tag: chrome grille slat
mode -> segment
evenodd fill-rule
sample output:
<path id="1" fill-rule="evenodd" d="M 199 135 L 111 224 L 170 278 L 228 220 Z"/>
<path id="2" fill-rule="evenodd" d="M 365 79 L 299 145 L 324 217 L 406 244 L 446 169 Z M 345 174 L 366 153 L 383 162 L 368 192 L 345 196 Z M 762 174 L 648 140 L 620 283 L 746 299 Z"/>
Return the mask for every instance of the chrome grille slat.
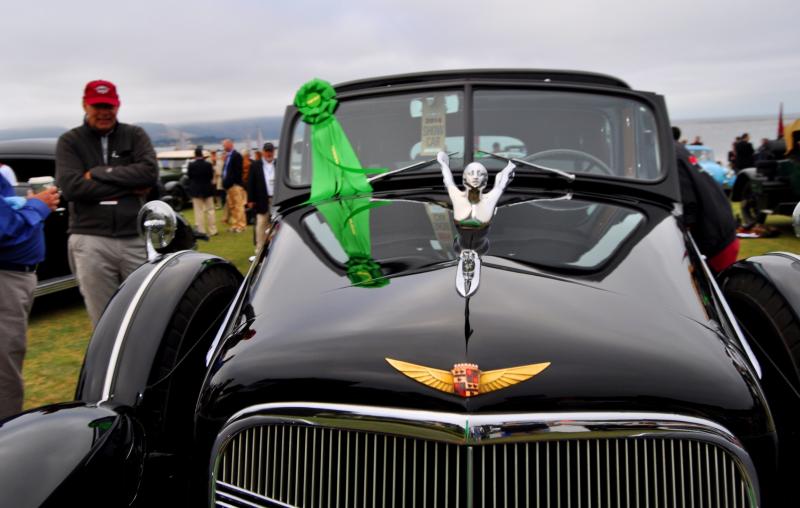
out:
<path id="1" fill-rule="evenodd" d="M 468 445 L 359 430 L 276 423 L 250 427 L 230 437 L 217 461 L 216 481 L 219 506 L 262 506 L 274 503 L 289 506 L 386 506 L 457 507 L 475 502 L 475 506 L 532 506 L 703 507 L 710 506 L 751 508 L 750 488 L 740 461 L 726 449 L 706 440 L 645 436 L 488 443 Z"/>

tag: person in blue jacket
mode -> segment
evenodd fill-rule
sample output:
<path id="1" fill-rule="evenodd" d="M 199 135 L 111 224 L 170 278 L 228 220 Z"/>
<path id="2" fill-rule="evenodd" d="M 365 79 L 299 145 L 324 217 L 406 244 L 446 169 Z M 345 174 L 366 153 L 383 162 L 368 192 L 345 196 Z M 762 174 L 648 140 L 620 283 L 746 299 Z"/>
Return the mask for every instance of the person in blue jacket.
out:
<path id="1" fill-rule="evenodd" d="M 23 405 L 23 389 L 22 366 L 26 348 L 26 337 L 28 317 L 33 301 L 33 294 L 37 281 L 35 272 L 37 264 L 44 260 L 45 253 L 44 232 L 44 222 L 52 210 L 58 206 L 59 196 L 57 189 L 52 187 L 26 198 L 16 197 L 12 185 L 0 175 L 0 331 L 0 408 L 0 420 L 20 412 Z"/>

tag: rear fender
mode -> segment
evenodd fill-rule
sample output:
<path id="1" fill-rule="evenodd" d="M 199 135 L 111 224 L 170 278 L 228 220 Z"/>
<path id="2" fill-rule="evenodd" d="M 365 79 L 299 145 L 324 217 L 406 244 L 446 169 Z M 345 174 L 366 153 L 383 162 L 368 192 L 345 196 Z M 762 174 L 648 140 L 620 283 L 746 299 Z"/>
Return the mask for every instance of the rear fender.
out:
<path id="1" fill-rule="evenodd" d="M 144 432 L 135 419 L 120 411 L 106 407 L 96 407 L 76 402 L 47 406 L 21 414 L 0 423 L 0 485 L 2 489 L 2 504 L 19 508 L 45 506 L 128 506 L 136 496 L 142 480 L 144 453 Z"/>
<path id="2" fill-rule="evenodd" d="M 191 251 L 181 251 L 163 256 L 138 268 L 120 287 L 106 308 L 91 338 L 84 361 L 76 392 L 76 399 L 92 403 L 99 403 L 113 400 L 115 404 L 121 404 L 135 407 L 145 395 L 154 360 L 158 352 L 167 327 L 180 301 L 193 281 L 212 266 L 222 266 L 234 273 L 239 280 L 243 277 L 231 263 L 213 255 Z"/>
<path id="3" fill-rule="evenodd" d="M 737 297 L 735 293 L 732 295 L 730 290 L 737 275 L 748 274 L 754 276 L 763 284 L 767 285 L 785 301 L 788 314 L 782 316 L 781 321 L 787 323 L 792 320 L 800 322 L 800 258 L 795 254 L 780 252 L 774 252 L 759 256 L 751 257 L 736 263 L 719 275 L 719 284 L 734 310 L 739 314 L 737 318 L 742 324 L 749 323 L 749 333 L 761 351 L 781 373 L 783 377 L 791 382 L 796 388 L 800 390 L 800 379 L 797 361 L 784 337 L 776 336 L 771 327 L 757 320 L 767 313 L 762 305 L 768 303 L 751 294 Z"/>
<path id="4" fill-rule="evenodd" d="M 797 254 L 782 252 L 773 252 L 759 256 L 751 257 L 736 263 L 720 275 L 719 279 L 721 287 L 725 288 L 725 282 L 737 271 L 746 271 L 762 278 L 767 283 L 774 287 L 783 297 L 789 305 L 795 319 L 800 318 L 800 258 Z"/>

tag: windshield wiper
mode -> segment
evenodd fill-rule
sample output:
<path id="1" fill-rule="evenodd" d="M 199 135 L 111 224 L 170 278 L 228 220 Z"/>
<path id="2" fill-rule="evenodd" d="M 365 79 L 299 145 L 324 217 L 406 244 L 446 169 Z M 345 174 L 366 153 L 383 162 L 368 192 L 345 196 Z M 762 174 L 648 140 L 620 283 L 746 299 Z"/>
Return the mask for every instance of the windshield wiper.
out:
<path id="1" fill-rule="evenodd" d="M 434 158 L 422 161 L 403 167 L 384 173 L 366 179 L 371 183 L 399 173 L 415 169 L 419 169 L 427 166 L 437 161 L 436 156 Z M 459 152 L 452 152 L 447 154 L 450 156 L 455 155 Z"/>
<path id="2" fill-rule="evenodd" d="M 509 161 L 536 169 L 540 171 L 553 173 L 566 179 L 569 181 L 574 181 L 576 175 L 553 168 L 542 166 L 517 158 L 509 158 L 496 154 L 479 150 L 477 151 L 500 160 Z"/>

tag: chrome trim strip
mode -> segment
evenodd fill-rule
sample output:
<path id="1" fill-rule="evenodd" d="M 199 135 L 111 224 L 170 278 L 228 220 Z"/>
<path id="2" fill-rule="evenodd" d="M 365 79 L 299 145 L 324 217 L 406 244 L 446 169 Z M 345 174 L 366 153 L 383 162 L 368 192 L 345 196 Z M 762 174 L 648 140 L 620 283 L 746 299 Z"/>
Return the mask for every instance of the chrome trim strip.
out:
<path id="1" fill-rule="evenodd" d="M 224 487 L 225 488 L 244 495 L 271 503 L 281 507 L 294 508 L 292 505 L 285 504 L 281 502 L 271 498 L 260 495 L 255 493 L 218 480 L 216 483 Z M 230 494 L 225 494 L 218 491 L 217 492 L 221 495 L 226 495 L 229 497 L 234 498 L 237 497 Z"/>
<path id="2" fill-rule="evenodd" d="M 712 434 L 735 447 L 742 447 L 737 438 L 723 426 L 706 419 L 669 413 L 633 412 L 588 412 L 497 414 L 464 414 L 327 403 L 297 402 L 293 403 L 272 403 L 255 405 L 239 411 L 227 421 L 226 426 L 248 417 L 257 416 L 265 423 L 292 423 L 313 426 L 320 426 L 344 430 L 375 431 L 401 436 L 435 440 L 457 444 L 475 444 L 538 440 L 591 439 L 607 436 L 612 437 L 622 431 L 635 435 L 662 434 L 673 432 Z"/>
<path id="3" fill-rule="evenodd" d="M 108 401 L 111 396 L 111 388 L 119 359 L 121 349 L 128 332 L 133 316 L 138 309 L 141 300 L 155 278 L 172 259 L 188 251 L 179 251 L 165 256 L 150 272 L 137 290 L 126 311 L 117 333 L 110 357 L 101 397 L 98 405 Z"/>
<path id="4" fill-rule="evenodd" d="M 223 335 L 225 332 L 230 319 L 246 285 L 247 279 L 245 278 L 239 288 L 229 307 L 228 311 L 206 355 L 206 367 L 209 366 Z"/>
<path id="5" fill-rule="evenodd" d="M 785 251 L 770 251 L 763 255 L 779 255 L 792 258 L 796 261 L 800 261 L 800 255 L 793 253 Z"/>
<path id="6" fill-rule="evenodd" d="M 76 287 L 78 285 L 76 277 L 73 274 L 47 279 L 38 283 L 34 291 L 33 296 L 34 298 Z"/>
<path id="7" fill-rule="evenodd" d="M 705 258 L 700 252 L 691 234 L 687 231 L 687 235 L 691 241 L 693 247 L 701 262 L 704 272 L 709 280 L 713 290 L 715 291 L 717 299 L 722 307 L 749 360 L 755 371 L 758 378 L 762 379 L 762 369 L 749 344 L 741 330 L 733 313 L 727 303 L 721 290 L 718 285 L 714 276 L 705 262 Z"/>

